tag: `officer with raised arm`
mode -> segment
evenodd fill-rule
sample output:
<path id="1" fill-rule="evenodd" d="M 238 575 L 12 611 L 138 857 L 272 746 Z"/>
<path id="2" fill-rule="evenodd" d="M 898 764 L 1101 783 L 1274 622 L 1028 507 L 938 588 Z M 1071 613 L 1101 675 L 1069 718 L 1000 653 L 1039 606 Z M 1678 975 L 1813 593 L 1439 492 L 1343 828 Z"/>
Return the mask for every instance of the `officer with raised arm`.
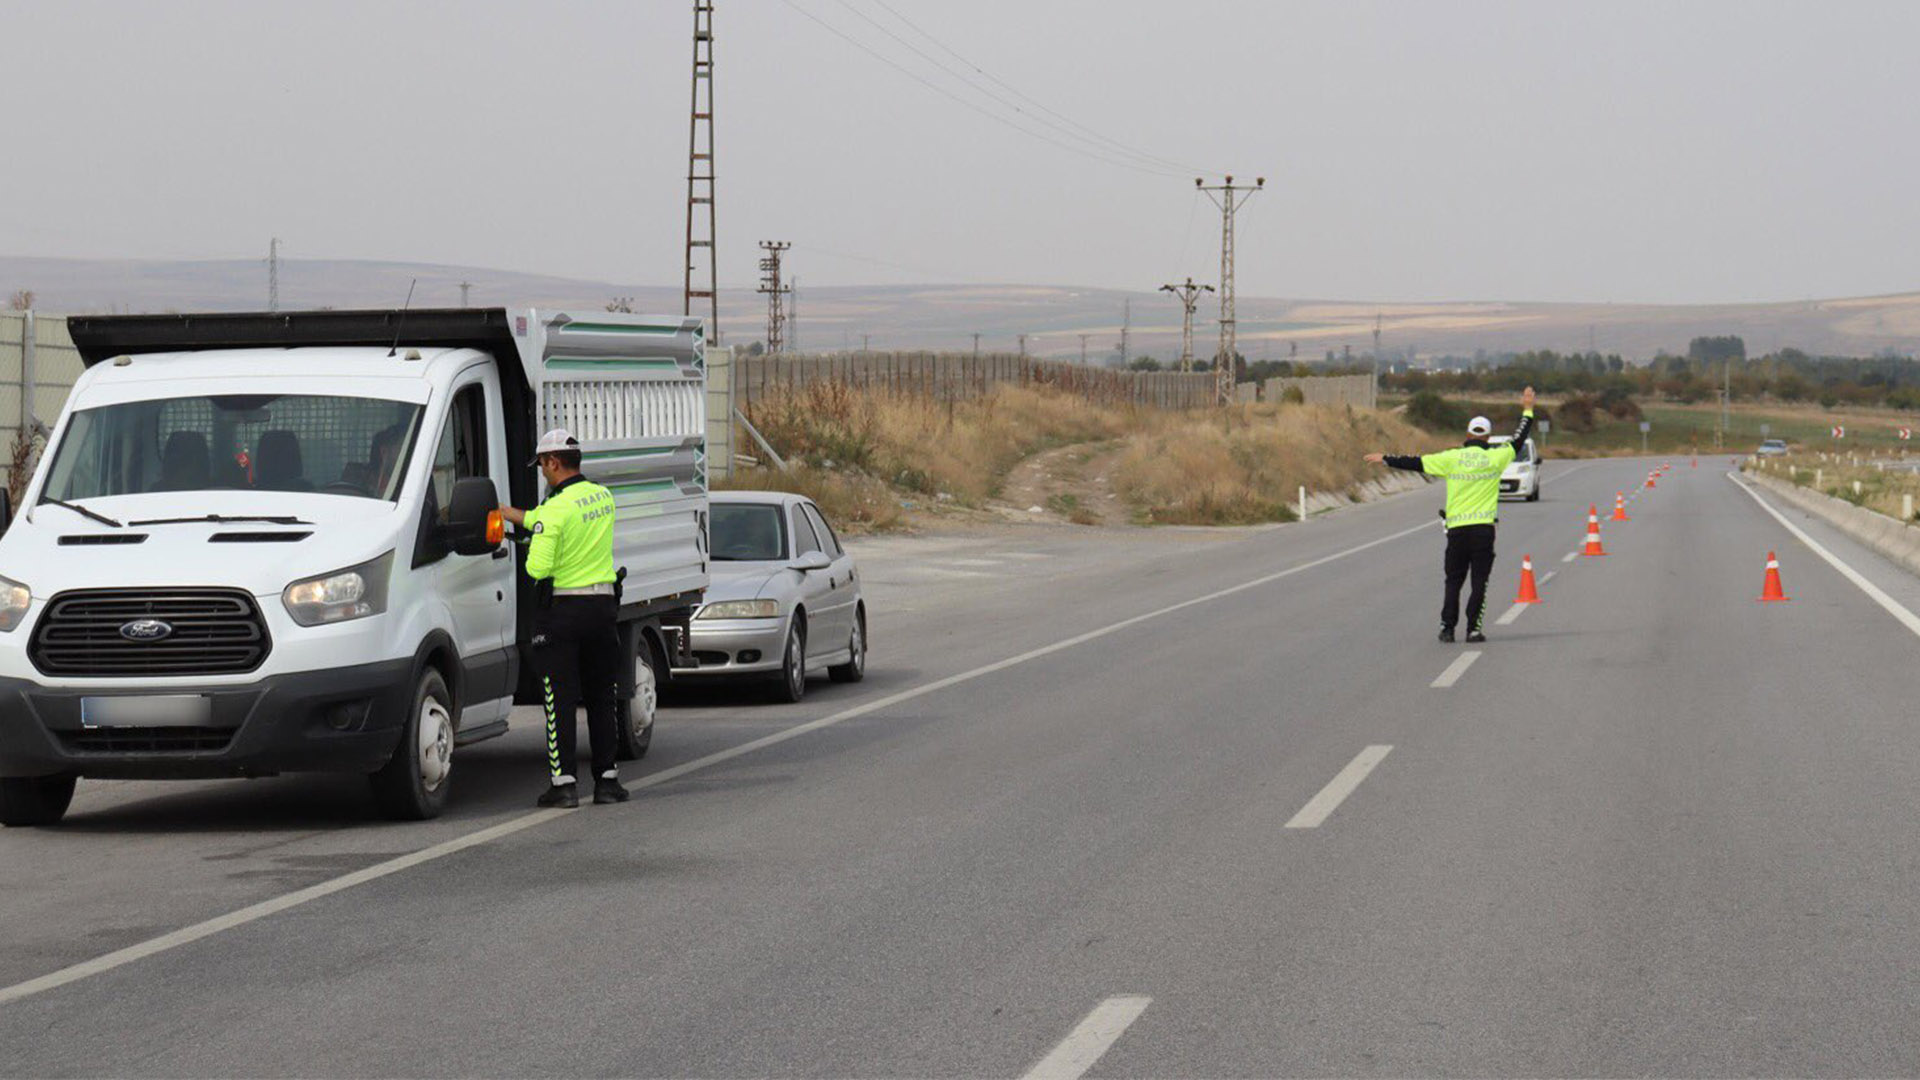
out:
<path id="1" fill-rule="evenodd" d="M 1495 447 L 1487 441 L 1493 427 L 1488 417 L 1476 416 L 1468 424 L 1469 437 L 1461 447 L 1426 455 L 1367 454 L 1365 461 L 1446 479 L 1445 517 L 1447 541 L 1444 566 L 1445 584 L 1439 641 L 1453 643 L 1459 614 L 1459 594 L 1463 583 L 1471 576 L 1472 587 L 1468 606 L 1466 642 L 1485 642 L 1482 624 L 1488 580 L 1493 566 L 1500 478 L 1532 431 L 1535 393 L 1529 385 L 1522 394 L 1522 421 L 1509 442 Z"/>
<path id="2" fill-rule="evenodd" d="M 537 800 L 540 807 L 577 808 L 577 707 L 584 702 L 588 717 L 597 804 L 625 802 L 630 794 L 620 783 L 616 763 L 616 700 L 621 654 L 617 626 L 618 600 L 613 554 L 615 507 L 612 493 L 582 476 L 580 442 L 562 428 L 541 436 L 534 459 L 547 486 L 548 498 L 534 511 L 501 506 L 504 518 L 532 533 L 525 568 L 537 584 L 537 608 L 533 621 L 532 653 L 543 684 L 550 786 Z"/>

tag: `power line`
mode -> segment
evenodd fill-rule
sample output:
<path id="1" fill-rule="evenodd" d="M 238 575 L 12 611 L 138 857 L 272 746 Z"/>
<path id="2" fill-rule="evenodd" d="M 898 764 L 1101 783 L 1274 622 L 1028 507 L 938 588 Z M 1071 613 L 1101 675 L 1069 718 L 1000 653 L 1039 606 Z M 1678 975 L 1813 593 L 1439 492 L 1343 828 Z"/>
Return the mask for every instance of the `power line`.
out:
<path id="1" fill-rule="evenodd" d="M 915 54 L 977 92 L 1030 120 L 1107 153 L 1117 153 L 1157 172 L 1166 171 L 1180 174 L 1209 171 L 1161 158 L 1106 137 L 1061 115 L 988 73 L 890 8 L 885 8 L 897 19 L 971 69 L 1044 112 L 1059 118 L 1064 124 L 1034 114 L 1015 102 L 974 81 L 963 72 L 955 70 L 857 8 L 848 0 L 839 0 L 840 4 L 857 17 Z"/>
<path id="2" fill-rule="evenodd" d="M 1060 149 L 1106 164 L 1152 175 L 1170 176 L 1184 174 L 1167 169 L 1146 167 L 1129 160 L 1095 152 L 1066 143 L 1021 125 L 956 94 L 881 53 L 803 8 L 793 0 L 782 0 L 789 7 L 855 47 L 949 99 L 996 122 Z"/>

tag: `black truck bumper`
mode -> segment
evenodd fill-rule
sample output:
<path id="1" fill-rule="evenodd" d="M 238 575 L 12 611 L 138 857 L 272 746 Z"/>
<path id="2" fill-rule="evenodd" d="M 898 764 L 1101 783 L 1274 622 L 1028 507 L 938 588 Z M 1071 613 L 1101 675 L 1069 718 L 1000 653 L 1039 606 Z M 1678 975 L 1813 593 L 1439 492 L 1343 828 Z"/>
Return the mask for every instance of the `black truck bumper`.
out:
<path id="1" fill-rule="evenodd" d="M 411 658 L 338 669 L 271 676 L 245 686 L 154 689 L 153 694 L 204 694 L 213 699 L 206 727 L 90 727 L 83 724 L 81 698 L 134 691 L 133 687 L 85 690 L 43 687 L 28 680 L 0 678 L 0 778 L 72 773 L 91 778 L 160 779 L 262 776 L 285 772 L 372 772 L 390 759 L 412 707 Z"/>

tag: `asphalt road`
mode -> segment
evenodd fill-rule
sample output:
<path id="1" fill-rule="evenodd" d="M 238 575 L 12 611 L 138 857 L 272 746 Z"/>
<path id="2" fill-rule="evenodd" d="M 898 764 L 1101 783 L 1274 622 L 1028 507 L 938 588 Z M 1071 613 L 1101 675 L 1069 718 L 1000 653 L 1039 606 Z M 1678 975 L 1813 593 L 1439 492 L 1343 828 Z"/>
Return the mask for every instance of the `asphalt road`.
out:
<path id="1" fill-rule="evenodd" d="M 86 784 L 65 827 L 0 835 L 0 1070 L 9 1075 L 656 1075 L 660 1076 L 1909 1075 L 1920 1073 L 1920 735 L 1911 696 L 1920 582 L 1792 510 L 1785 519 L 1883 593 L 1876 601 L 1731 480 L 1720 456 L 1640 490 L 1645 461 L 1549 464 L 1545 501 L 1504 508 L 1486 646 L 1438 644 L 1438 487 L 1283 528 L 1130 532 L 1038 529 L 861 544 L 876 639 L 870 680 L 782 708 L 710 691 L 665 714 L 628 806 L 529 815 L 543 769 L 532 726 L 459 757 L 454 811 L 426 826 L 371 824 L 358 786 L 322 778 L 198 784 Z M 1632 522 L 1604 525 L 1605 558 L 1577 558 L 1587 508 L 1633 492 Z M 1521 553 L 1531 553 L 1546 603 L 1510 614 Z M 1779 550 L 1790 603 L 1756 604 L 1767 550 Z"/>

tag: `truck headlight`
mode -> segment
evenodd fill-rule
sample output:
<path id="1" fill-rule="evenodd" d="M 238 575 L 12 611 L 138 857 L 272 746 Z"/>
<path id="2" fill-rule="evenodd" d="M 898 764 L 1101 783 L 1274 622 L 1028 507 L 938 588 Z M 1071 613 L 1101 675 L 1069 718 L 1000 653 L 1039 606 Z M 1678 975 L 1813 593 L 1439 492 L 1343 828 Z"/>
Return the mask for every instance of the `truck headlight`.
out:
<path id="1" fill-rule="evenodd" d="M 778 602 L 770 599 L 718 602 L 704 606 L 695 618 L 703 620 L 712 619 L 717 620 L 732 619 L 776 618 L 780 615 Z"/>
<path id="2" fill-rule="evenodd" d="M 283 604 L 296 623 L 305 626 L 323 625 L 375 615 L 385 611 L 393 553 L 390 551 L 363 564 L 292 583 L 283 591 Z"/>
<path id="3" fill-rule="evenodd" d="M 0 576 L 0 632 L 9 632 L 19 626 L 31 604 L 31 594 L 28 586 Z"/>

